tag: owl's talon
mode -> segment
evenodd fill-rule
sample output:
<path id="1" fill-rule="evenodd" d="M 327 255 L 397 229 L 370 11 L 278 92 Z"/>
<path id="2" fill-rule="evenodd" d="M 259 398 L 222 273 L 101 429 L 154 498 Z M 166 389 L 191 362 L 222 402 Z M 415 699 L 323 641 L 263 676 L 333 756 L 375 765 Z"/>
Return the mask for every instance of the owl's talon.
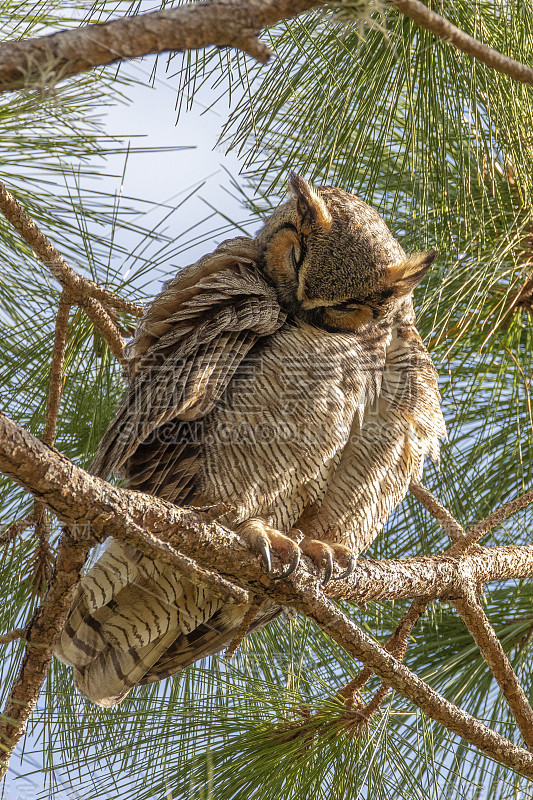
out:
<path id="1" fill-rule="evenodd" d="M 288 567 L 283 571 L 281 575 L 275 577 L 274 580 L 280 580 L 289 577 L 297 568 L 300 562 L 301 551 L 298 545 L 304 537 L 304 535 L 302 531 L 298 529 L 291 529 L 288 534 L 288 536 L 295 544 L 295 549 Z"/>
<path id="2" fill-rule="evenodd" d="M 302 552 L 308 556 L 323 574 L 322 586 L 326 586 L 331 580 L 339 580 L 348 576 L 354 571 L 356 562 L 356 556 L 348 548 L 343 545 L 325 542 L 307 537 L 305 537 L 301 543 Z M 344 569 L 341 575 L 333 577 L 334 568 Z"/>
<path id="3" fill-rule="evenodd" d="M 344 572 L 339 575 L 332 578 L 333 581 L 337 581 L 342 580 L 349 577 L 355 570 L 357 562 L 357 556 L 352 552 L 348 557 L 348 564 Z"/>
<path id="4" fill-rule="evenodd" d="M 333 555 L 329 549 L 326 551 L 324 551 L 324 560 L 323 564 L 324 568 L 324 577 L 322 581 L 322 586 L 326 586 L 332 578 L 334 566 Z"/>
<path id="5" fill-rule="evenodd" d="M 296 570 L 300 559 L 300 550 L 297 543 L 291 538 L 274 529 L 269 527 L 261 520 L 251 519 L 241 524 L 237 530 L 240 535 L 247 541 L 252 549 L 261 556 L 267 573 L 271 575 L 273 571 L 271 552 L 274 552 L 284 564 L 289 563 L 275 579 L 278 580 L 287 578 Z"/>
<path id="6" fill-rule="evenodd" d="M 297 547 L 288 566 L 279 576 L 276 576 L 272 579 L 277 580 L 285 579 L 288 577 L 295 571 L 299 564 L 300 558 L 300 549 Z"/>
<path id="7" fill-rule="evenodd" d="M 272 574 L 273 570 L 270 550 L 270 546 L 268 542 L 265 538 L 262 537 L 257 540 L 256 544 L 256 548 L 261 556 L 263 560 L 265 569 L 268 574 Z"/>

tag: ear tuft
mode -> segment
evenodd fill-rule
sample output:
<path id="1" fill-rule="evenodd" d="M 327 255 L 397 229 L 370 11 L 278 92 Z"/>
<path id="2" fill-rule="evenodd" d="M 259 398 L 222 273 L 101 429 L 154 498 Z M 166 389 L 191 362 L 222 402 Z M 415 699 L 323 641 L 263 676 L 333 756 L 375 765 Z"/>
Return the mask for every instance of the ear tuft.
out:
<path id="1" fill-rule="evenodd" d="M 297 200 L 297 207 L 300 224 L 299 226 L 304 234 L 310 233 L 312 228 L 317 226 L 322 228 L 326 233 L 332 229 L 333 219 L 323 199 L 310 183 L 300 176 L 293 173 L 289 179 L 289 187 Z"/>
<path id="2" fill-rule="evenodd" d="M 429 268 L 434 262 L 438 256 L 438 251 L 425 251 L 413 255 L 398 264 L 389 267 L 388 272 L 387 281 L 393 290 L 394 296 L 400 297 L 409 293 L 421 282 Z"/>

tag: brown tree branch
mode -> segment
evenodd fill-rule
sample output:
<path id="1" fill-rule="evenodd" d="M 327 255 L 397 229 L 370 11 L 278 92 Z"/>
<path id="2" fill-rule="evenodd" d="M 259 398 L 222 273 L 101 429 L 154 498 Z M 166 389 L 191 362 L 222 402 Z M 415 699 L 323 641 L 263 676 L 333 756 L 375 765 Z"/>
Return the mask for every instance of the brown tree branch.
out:
<path id="1" fill-rule="evenodd" d="M 387 642 L 385 643 L 384 648 L 399 660 L 403 660 L 405 653 L 409 636 L 423 613 L 425 612 L 427 605 L 427 601 L 418 599 L 413 602 L 409 610 L 405 613 L 397 627 Z M 365 667 L 349 682 L 338 692 L 339 696 L 345 699 L 347 705 L 350 706 L 353 702 L 354 694 L 362 689 L 373 673 Z"/>
<path id="2" fill-rule="evenodd" d="M 309 590 L 291 581 L 293 593 L 291 605 L 314 621 L 348 652 L 373 670 L 386 683 L 408 698 L 429 716 L 476 747 L 485 754 L 528 777 L 533 777 L 533 755 L 488 728 L 469 714 L 445 699 L 391 655 L 372 641 L 328 599 L 323 596 L 314 597 L 307 594 Z"/>
<path id="3" fill-rule="evenodd" d="M 423 484 L 411 482 L 410 487 L 411 492 L 439 523 L 452 539 L 454 543 L 448 551 L 448 555 L 457 556 L 469 549 L 484 535 L 518 511 L 525 508 L 533 503 L 533 489 L 505 503 L 485 518 L 471 527 L 467 533 L 459 524 L 452 515 L 440 502 Z"/>
<path id="4" fill-rule="evenodd" d="M 68 324 L 71 305 L 65 297 L 64 289 L 59 301 L 56 319 L 53 350 L 50 369 L 49 388 L 46 415 L 45 429 L 43 435 L 43 441 L 47 444 L 52 445 L 55 438 L 60 405 L 63 389 L 63 371 L 65 352 L 68 334 Z M 36 555 L 32 567 L 32 590 L 41 595 L 43 590 L 51 576 L 53 565 L 53 558 L 49 542 L 49 526 L 46 519 L 44 506 L 35 500 L 34 509 L 35 531 L 38 544 Z"/>
<path id="5" fill-rule="evenodd" d="M 261 600 L 255 599 L 250 605 L 249 609 L 246 613 L 235 635 L 229 644 L 229 645 L 224 654 L 225 659 L 229 661 L 233 656 L 241 644 L 243 640 L 249 631 L 250 627 L 257 615 L 262 605 Z"/>
<path id="6" fill-rule="evenodd" d="M 493 581 L 533 577 L 533 545 L 516 546 L 478 547 L 459 556 L 452 556 L 449 551 L 439 555 L 414 557 L 403 559 L 388 559 L 376 560 L 360 557 L 352 576 L 327 587 L 327 595 L 332 598 L 364 603 L 374 600 L 391 600 L 433 597 L 446 598 L 459 592 L 462 580 L 469 580 L 479 585 Z"/>
<path id="7" fill-rule="evenodd" d="M 282 20 L 291 18 L 302 12 L 324 4 L 315 0 L 214 0 L 161 11 L 147 13 L 60 32 L 40 38 L 0 44 L 0 92 L 34 85 L 41 86 L 45 83 L 53 83 L 92 68 L 155 53 L 196 49 L 212 45 L 237 48 L 264 64 L 272 54 L 268 47 L 258 39 L 258 31 Z"/>
<path id="8" fill-rule="evenodd" d="M 52 446 L 55 439 L 60 405 L 63 389 L 63 371 L 68 331 L 68 324 L 71 305 L 62 292 L 59 302 L 57 314 L 53 349 L 50 369 L 49 388 L 45 428 L 43 435 L 43 442 Z"/>
<path id="9" fill-rule="evenodd" d="M 95 327 L 109 347 L 114 356 L 121 365 L 125 366 L 127 362 L 124 353 L 125 344 L 116 325 L 103 305 L 92 297 L 86 297 L 80 304 Z"/>
<path id="10" fill-rule="evenodd" d="M 0 644 L 4 644 L 9 643 L 17 639 L 26 637 L 27 629 L 25 628 L 17 628 L 5 634 L 0 634 Z"/>
<path id="11" fill-rule="evenodd" d="M 533 69 L 497 51 L 467 34 L 418 0 L 389 0 L 390 4 L 412 20 L 420 27 L 430 31 L 448 43 L 452 44 L 466 54 L 499 72 L 509 76 L 519 82 L 533 85 Z"/>
<path id="12" fill-rule="evenodd" d="M 412 481 L 410 485 L 410 491 L 414 496 L 439 523 L 449 536 L 452 541 L 459 541 L 467 534 L 451 514 L 429 490 L 421 483 Z"/>
<path id="13" fill-rule="evenodd" d="M 488 532 L 518 511 L 532 504 L 533 502 L 533 489 L 507 502 L 490 514 L 483 520 L 472 526 L 468 533 L 465 541 L 460 543 L 462 547 L 467 547 L 476 542 Z"/>
<path id="14" fill-rule="evenodd" d="M 179 508 L 152 496 L 118 488 L 92 476 L 0 414 L 0 469 L 23 485 L 73 528 L 71 533 L 64 535 L 54 578 L 50 584 L 49 592 L 30 631 L 33 644 L 29 648 L 0 725 L 0 738 L 6 746 L 5 766 L 11 748 L 22 735 L 50 661 L 53 643 L 67 613 L 65 609 L 90 546 L 112 534 L 129 541 L 152 555 L 161 538 L 172 546 L 177 541 L 181 551 L 207 569 L 216 569 L 231 581 L 236 581 L 260 597 L 265 596 L 282 605 L 290 605 L 310 617 L 350 654 L 364 663 L 388 685 L 392 686 L 429 715 L 491 757 L 527 776 L 533 777 L 533 755 L 493 731 L 442 697 L 390 654 L 373 642 L 324 595 L 321 588 L 321 576 L 306 558 L 295 575 L 284 581 L 277 581 L 266 574 L 259 559 L 246 548 L 235 533 L 205 518 L 195 510 Z M 433 561 L 453 565 L 460 585 L 464 586 L 464 575 L 481 574 L 472 565 L 480 556 L 477 549 L 460 560 L 444 556 L 433 557 Z M 497 551 L 519 549 L 518 567 L 527 558 L 527 574 L 533 574 L 533 548 L 479 548 L 489 565 Z M 354 576 L 339 582 L 356 588 L 359 577 L 365 583 L 368 567 L 367 559 L 360 559 Z M 392 568 L 393 580 L 397 579 L 397 566 Z M 76 529 L 76 520 L 83 520 L 83 526 Z M 491 579 L 489 568 L 482 579 Z M 498 570 L 492 579 L 502 579 Z M 411 559 L 421 564 L 424 559 Z M 495 560 L 501 567 L 497 554 Z"/>
<path id="15" fill-rule="evenodd" d="M 48 522 L 45 508 L 37 499 L 34 504 L 35 536 L 37 544 L 34 556 L 31 564 L 29 577 L 31 585 L 31 592 L 39 596 L 42 596 L 53 571 L 54 558 L 50 544 L 50 527 Z"/>
<path id="16" fill-rule="evenodd" d="M 354 710 L 353 706 L 357 695 L 374 673 L 366 666 L 338 692 L 338 696 L 345 699 L 345 704 L 349 710 L 341 717 L 349 734 L 357 734 L 362 727 L 379 708 L 384 699 L 392 688 L 385 683 L 381 684 L 371 701 L 365 706 L 360 705 Z M 393 634 L 385 644 L 383 648 L 401 662 L 404 658 L 406 652 L 409 636 L 421 617 L 425 612 L 428 604 L 427 600 L 418 598 L 414 600 L 411 606 L 403 616 Z"/>
<path id="17" fill-rule="evenodd" d="M 450 599 L 479 648 L 481 654 L 491 670 L 517 723 L 528 749 L 533 751 L 533 711 L 527 697 L 505 652 L 498 637 L 479 602 L 475 592 L 471 586 L 467 586 L 461 596 Z"/>
<path id="18" fill-rule="evenodd" d="M 83 523 L 83 535 L 91 539 L 91 546 L 109 536 L 126 539 L 147 553 L 152 545 L 149 538 L 142 542 L 139 538 L 139 528 L 179 547 L 180 551 L 208 569 L 216 569 L 241 584 L 241 577 L 249 578 L 260 594 L 271 582 L 254 555 L 249 554 L 238 535 L 212 521 L 208 513 L 178 507 L 158 498 L 139 492 L 118 488 L 89 474 L 54 449 L 49 447 L 0 412 L 0 470 L 37 497 L 66 524 L 72 527 Z M 493 581 L 533 577 L 533 545 L 487 547 L 478 547 L 458 558 L 445 554 L 410 558 L 376 560 L 359 557 L 352 576 L 327 584 L 326 592 L 329 597 L 361 603 L 376 600 L 428 597 L 447 597 L 459 595 L 466 580 L 478 585 Z M 317 579 L 321 577 L 311 561 L 303 556 L 298 572 Z M 279 586 L 287 588 L 290 582 L 282 581 Z"/>

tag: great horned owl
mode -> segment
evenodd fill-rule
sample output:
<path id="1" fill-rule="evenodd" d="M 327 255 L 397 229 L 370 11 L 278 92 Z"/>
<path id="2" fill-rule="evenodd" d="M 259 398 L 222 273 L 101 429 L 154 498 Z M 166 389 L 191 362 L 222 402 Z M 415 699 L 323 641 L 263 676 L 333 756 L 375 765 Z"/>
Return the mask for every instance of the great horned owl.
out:
<path id="1" fill-rule="evenodd" d="M 329 186 L 314 188 L 299 176 L 290 178 L 291 197 L 270 216 L 256 237 L 231 239 L 172 279 L 148 308 L 129 347 L 128 389 L 95 457 L 91 471 L 104 478 L 113 472 L 123 476 L 128 487 L 148 492 L 180 505 L 206 506 L 226 503 L 233 508 L 221 520 L 263 551 L 268 569 L 270 548 L 287 555 L 287 573 L 295 568 L 301 549 L 325 566 L 326 577 L 350 569 L 349 553 L 360 553 L 372 542 L 414 479 L 420 478 L 426 453 L 437 459 L 439 438 L 445 434 L 435 369 L 415 327 L 412 292 L 434 260 L 434 251 L 407 257 L 377 212 L 352 194 Z M 241 626 L 249 607 L 227 602 L 119 540 L 110 540 L 103 555 L 82 580 L 55 654 L 73 667 L 79 691 L 104 707 L 120 701 L 133 686 L 156 681 L 229 644 Z M 279 614 L 278 606 L 267 601 L 252 623 L 253 630 Z"/>

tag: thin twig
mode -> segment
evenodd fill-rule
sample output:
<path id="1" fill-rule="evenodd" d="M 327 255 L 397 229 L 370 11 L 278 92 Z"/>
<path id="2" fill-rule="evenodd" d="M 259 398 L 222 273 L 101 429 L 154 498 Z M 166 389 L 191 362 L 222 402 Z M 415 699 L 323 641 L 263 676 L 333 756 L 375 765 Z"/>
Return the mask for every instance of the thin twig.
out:
<path id="1" fill-rule="evenodd" d="M 42 439 L 45 444 L 52 446 L 55 439 L 60 405 L 63 389 L 63 370 L 68 330 L 68 324 L 71 305 L 67 299 L 65 290 L 63 290 L 59 302 L 55 328 L 54 342 L 50 370 L 49 387 L 45 427 Z M 37 540 L 37 548 L 31 569 L 31 588 L 34 593 L 41 597 L 51 576 L 53 568 L 53 556 L 50 546 L 49 539 L 50 527 L 46 519 L 44 506 L 39 501 L 35 499 L 34 509 L 35 533 Z"/>
<path id="2" fill-rule="evenodd" d="M 460 736 L 490 757 L 526 776 L 533 777 L 533 754 L 509 741 L 454 704 L 446 700 L 389 653 L 371 640 L 341 610 L 322 595 L 310 597 L 305 587 L 297 587 L 293 580 L 293 606 L 312 619 L 348 652 L 360 660 L 383 679 L 383 683 L 399 690 L 404 696 L 408 697 L 429 716 Z M 296 736 L 303 737 L 304 742 L 313 739 L 317 732 L 317 720 L 309 717 L 303 721 L 279 728 L 280 739 L 290 741 Z M 410 687 L 399 688 L 405 678 Z M 331 721 L 326 731 L 331 735 Z M 355 709 L 352 716 L 357 717 Z M 358 726 L 365 720 L 361 719 Z"/>
<path id="3" fill-rule="evenodd" d="M 425 486 L 419 483 L 410 482 L 410 490 L 419 501 L 435 518 L 448 533 L 454 542 L 451 548 L 447 551 L 449 555 L 458 556 L 474 544 L 485 534 L 518 511 L 533 503 L 533 489 L 504 504 L 479 522 L 471 526 L 467 533 L 450 513 Z"/>
<path id="4" fill-rule="evenodd" d="M 533 754 L 507 740 L 472 716 L 444 698 L 404 665 L 365 635 L 338 607 L 322 595 L 311 595 L 308 587 L 298 586 L 292 580 L 292 606 L 312 619 L 349 653 L 369 667 L 387 683 L 410 699 L 429 716 L 479 749 L 483 753 L 528 777 L 533 777 Z"/>
<path id="5" fill-rule="evenodd" d="M 452 541 L 457 541 L 466 536 L 466 532 L 453 516 L 427 488 L 421 483 L 412 481 L 410 484 L 410 491 L 416 498 L 437 521 L 449 536 Z"/>
<path id="6" fill-rule="evenodd" d="M 16 538 L 20 537 L 23 531 L 31 527 L 35 524 L 35 520 L 33 512 L 24 518 L 15 521 L 6 525 L 0 527 L 0 547 L 11 544 Z"/>
<path id="7" fill-rule="evenodd" d="M 384 645 L 385 649 L 392 654 L 401 662 L 405 655 L 408 639 L 413 629 L 427 608 L 428 601 L 418 598 L 413 601 L 411 606 L 401 619 L 397 627 L 389 639 Z M 361 690 L 367 682 L 373 675 L 372 671 L 365 667 L 350 681 L 341 689 L 338 691 L 338 695 L 343 698 L 347 707 L 351 707 L 355 699 L 355 694 Z"/>
<path id="8" fill-rule="evenodd" d="M 501 73 L 509 76 L 515 80 L 526 84 L 533 85 L 533 69 L 524 64 L 504 55 L 467 34 L 418 0 L 388 0 L 392 5 L 422 28 L 428 30 L 468 55 Z"/>
<path id="9" fill-rule="evenodd" d="M 522 734 L 525 743 L 529 750 L 533 750 L 533 710 L 495 631 L 478 600 L 474 591 L 471 586 L 466 586 L 463 595 L 451 599 L 453 604 L 478 646 L 482 656 L 487 663 L 500 687 L 505 699 Z"/>
<path id="10" fill-rule="evenodd" d="M 378 710 L 391 688 L 389 684 L 382 682 L 371 701 L 364 706 L 359 703 L 357 709 L 353 707 L 356 700 L 356 696 L 374 673 L 367 667 L 363 667 L 356 677 L 345 685 L 338 693 L 341 698 L 345 698 L 345 704 L 348 710 L 342 715 L 341 719 L 348 735 L 355 735 L 366 725 L 373 714 Z M 405 656 L 409 637 L 420 618 L 425 612 L 429 601 L 419 598 L 414 600 L 411 606 L 401 619 L 396 629 L 383 647 L 401 662 Z"/>
<path id="11" fill-rule="evenodd" d="M 5 634 L 0 635 L 0 644 L 6 644 L 21 638 L 25 638 L 27 633 L 27 628 L 21 627 L 22 628 L 17 628 Z"/>
<path id="12" fill-rule="evenodd" d="M 46 595 L 27 628 L 25 636 L 27 640 L 26 651 L 18 674 L 8 696 L 0 721 L 0 778 L 7 772 L 10 756 L 23 735 L 28 721 L 35 707 L 45 677 L 51 663 L 54 643 L 66 620 L 71 604 L 74 590 L 80 576 L 92 542 L 88 540 L 84 542 L 75 541 L 68 535 L 64 535 L 60 540 L 55 571 Z"/>
<path id="13" fill-rule="evenodd" d="M 206 588 L 225 602 L 233 602 L 239 604 L 247 604 L 250 600 L 250 595 L 247 591 L 219 574 L 200 566 L 195 560 L 181 553 L 172 545 L 146 532 L 139 526 L 130 525 L 129 530 L 133 537 L 130 541 L 159 560 L 175 568 L 181 573 L 185 574 L 191 583 Z"/>
<path id="14" fill-rule="evenodd" d="M 533 489 L 507 502 L 490 514 L 484 519 L 472 526 L 464 539 L 453 546 L 453 554 L 458 554 L 477 542 L 481 537 L 514 514 L 533 503 Z"/>
<path id="15" fill-rule="evenodd" d="M 32 249 L 37 257 L 44 263 L 63 288 L 62 299 L 64 305 L 76 303 L 83 308 L 119 362 L 124 366 L 124 343 L 116 323 L 109 313 L 106 306 L 140 316 L 144 313 L 141 308 L 123 299 L 76 273 L 42 232 L 31 217 L 22 207 L 4 184 L 0 181 L 0 209 L 8 220 Z M 59 310 L 62 323 L 67 312 L 64 307 Z M 56 334 L 60 339 L 65 330 L 56 327 Z"/>
<path id="16" fill-rule="evenodd" d="M 53 445 L 57 428 L 57 423 L 63 388 L 63 371 L 68 331 L 68 324 L 71 305 L 63 292 L 59 300 L 58 310 L 56 318 L 55 335 L 50 370 L 49 388 L 45 428 L 42 439 L 46 444 Z"/>

